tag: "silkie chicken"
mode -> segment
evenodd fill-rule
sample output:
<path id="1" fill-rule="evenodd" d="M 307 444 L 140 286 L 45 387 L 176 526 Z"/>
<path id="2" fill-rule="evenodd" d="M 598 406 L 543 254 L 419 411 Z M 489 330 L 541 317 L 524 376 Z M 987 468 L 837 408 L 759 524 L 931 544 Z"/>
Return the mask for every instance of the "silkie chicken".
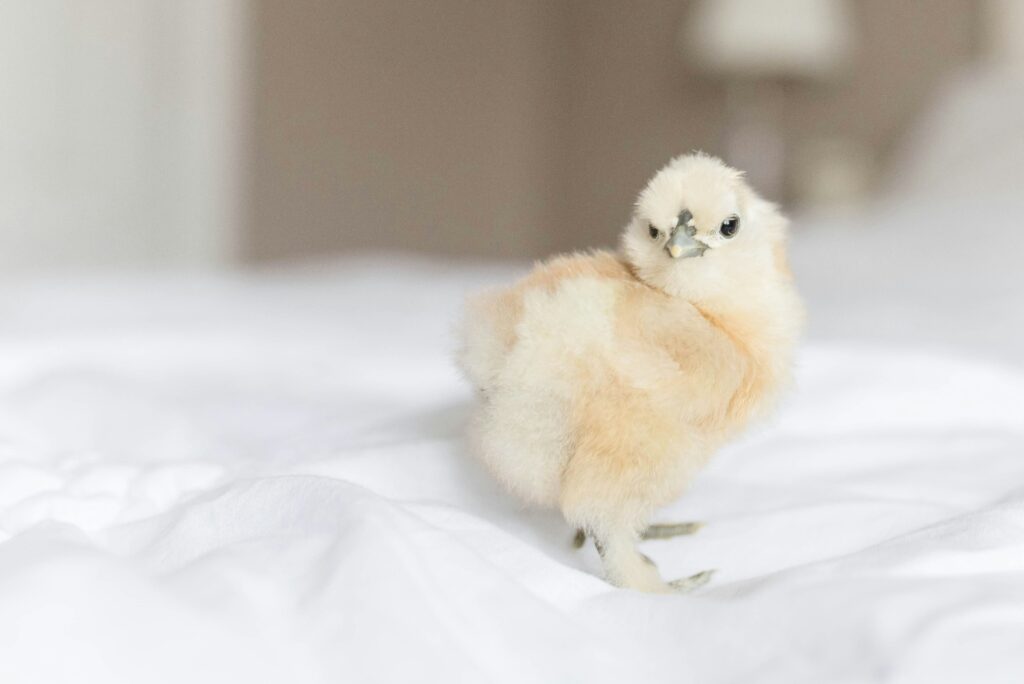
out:
<path id="1" fill-rule="evenodd" d="M 787 220 L 747 185 L 741 173 L 708 155 L 680 155 L 659 171 L 639 194 L 632 218 L 623 231 L 620 254 L 603 251 L 556 257 L 541 264 L 513 286 L 470 298 L 461 331 L 460 367 L 480 392 L 471 430 L 472 449 L 507 488 L 530 504 L 557 508 L 577 530 L 577 541 L 591 535 L 600 554 L 607 579 L 617 586 L 652 592 L 687 591 L 706 582 L 711 571 L 666 583 L 653 563 L 638 550 L 639 539 L 693 532 L 696 524 L 648 525 L 655 510 L 677 498 L 717 449 L 755 419 L 766 413 L 787 381 L 803 313 L 786 261 Z"/>

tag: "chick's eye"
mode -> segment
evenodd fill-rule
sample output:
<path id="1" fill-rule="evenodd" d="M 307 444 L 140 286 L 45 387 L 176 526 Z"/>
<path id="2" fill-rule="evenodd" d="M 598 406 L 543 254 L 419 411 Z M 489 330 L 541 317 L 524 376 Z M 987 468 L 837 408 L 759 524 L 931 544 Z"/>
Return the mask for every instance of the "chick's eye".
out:
<path id="1" fill-rule="evenodd" d="M 733 237 L 738 231 L 740 222 L 738 216 L 731 216 L 724 221 L 723 221 L 720 227 L 720 232 L 722 236 L 729 238 Z"/>
<path id="2" fill-rule="evenodd" d="M 649 225 L 649 234 L 652 239 L 658 239 L 661 233 L 661 231 L 652 225 Z"/>

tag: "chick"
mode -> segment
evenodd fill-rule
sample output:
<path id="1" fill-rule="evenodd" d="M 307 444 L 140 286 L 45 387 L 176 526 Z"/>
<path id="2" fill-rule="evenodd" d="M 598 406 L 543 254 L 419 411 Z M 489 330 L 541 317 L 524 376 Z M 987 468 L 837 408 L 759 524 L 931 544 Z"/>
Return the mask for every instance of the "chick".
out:
<path id="1" fill-rule="evenodd" d="M 786 383 L 803 312 L 785 260 L 787 222 L 774 205 L 762 199 L 745 183 L 742 174 L 713 157 L 696 154 L 676 157 L 650 180 L 638 197 L 632 218 L 623 231 L 619 255 L 603 251 L 552 258 L 510 287 L 470 298 L 461 332 L 460 367 L 480 392 L 471 429 L 473 449 L 505 487 L 532 505 L 558 508 L 570 524 L 594 537 L 609 582 L 652 593 L 689 589 L 707 580 L 708 572 L 668 583 L 637 547 L 640 539 L 693 531 L 693 526 L 648 526 L 654 510 L 676 499 L 719 447 L 767 410 Z"/>

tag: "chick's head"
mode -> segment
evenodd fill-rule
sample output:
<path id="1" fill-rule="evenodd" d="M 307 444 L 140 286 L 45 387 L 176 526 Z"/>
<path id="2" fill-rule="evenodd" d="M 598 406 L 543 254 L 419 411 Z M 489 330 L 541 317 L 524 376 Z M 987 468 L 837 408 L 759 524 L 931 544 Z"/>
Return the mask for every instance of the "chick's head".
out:
<path id="1" fill-rule="evenodd" d="M 754 287 L 772 266 L 775 250 L 784 238 L 785 222 L 774 206 L 760 198 L 745 182 L 742 173 L 707 155 L 694 154 L 677 157 L 655 174 L 638 196 L 633 217 L 622 235 L 623 252 L 639 278 L 671 295 L 698 298 L 733 294 L 747 286 Z"/>

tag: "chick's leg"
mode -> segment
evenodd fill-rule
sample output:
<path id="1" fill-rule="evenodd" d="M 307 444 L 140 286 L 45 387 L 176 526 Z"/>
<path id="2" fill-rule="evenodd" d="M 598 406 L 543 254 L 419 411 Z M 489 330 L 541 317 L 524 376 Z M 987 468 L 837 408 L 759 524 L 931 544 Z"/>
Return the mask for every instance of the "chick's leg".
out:
<path id="1" fill-rule="evenodd" d="M 615 375 L 600 377 L 595 390 L 580 389 L 578 403 L 573 406 L 574 421 L 573 448 L 562 472 L 558 504 L 567 521 L 592 536 L 601 554 L 607 580 L 616 585 L 648 592 L 664 593 L 691 589 L 702 580 L 698 579 L 675 586 L 663 580 L 654 564 L 639 552 L 638 544 L 654 509 L 674 496 L 684 483 L 685 471 L 681 469 L 678 451 L 665 445 L 681 443 L 677 422 L 661 414 L 645 394 L 621 382 Z M 658 529 L 662 533 L 678 534 L 693 527 Z"/>
<path id="2" fill-rule="evenodd" d="M 575 541 L 580 546 L 588 535 L 592 537 L 601 558 L 607 580 L 616 586 L 654 593 L 666 593 L 690 590 L 706 582 L 710 575 L 670 583 L 663 580 L 655 564 L 638 550 L 640 535 L 636 530 L 645 529 L 645 525 L 635 523 L 642 515 L 631 503 L 628 498 L 611 496 L 594 496 L 593 482 L 588 480 L 585 490 L 581 491 L 571 476 L 563 485 L 561 508 L 567 520 L 577 525 L 579 529 Z"/>
<path id="3" fill-rule="evenodd" d="M 637 536 L 624 530 L 619 530 L 605 534 L 594 534 L 595 545 L 601 557 L 607 580 L 616 586 L 654 593 L 666 593 L 673 590 L 661 577 L 656 567 L 651 560 L 639 552 L 636 546 Z"/>
<path id="4" fill-rule="evenodd" d="M 651 559 L 639 552 L 636 546 L 638 536 L 624 532 L 614 532 L 603 536 L 595 535 L 595 543 L 603 562 L 608 581 L 617 586 L 653 593 L 688 592 L 705 585 L 711 578 L 714 570 L 706 570 L 688 577 L 665 582 Z"/>
<path id="5" fill-rule="evenodd" d="M 594 496 L 593 483 L 583 478 L 576 478 L 571 471 L 563 484 L 561 508 L 565 518 L 579 528 L 575 542 L 581 546 L 587 536 L 591 536 L 601 557 L 607 581 L 617 586 L 655 593 L 666 593 L 674 590 L 661 577 L 655 565 L 638 550 L 639 535 L 635 530 L 643 525 L 635 525 L 631 522 L 636 516 L 636 511 L 627 511 L 627 502 L 618 497 Z M 584 486 L 579 486 L 579 482 L 586 482 Z"/>

